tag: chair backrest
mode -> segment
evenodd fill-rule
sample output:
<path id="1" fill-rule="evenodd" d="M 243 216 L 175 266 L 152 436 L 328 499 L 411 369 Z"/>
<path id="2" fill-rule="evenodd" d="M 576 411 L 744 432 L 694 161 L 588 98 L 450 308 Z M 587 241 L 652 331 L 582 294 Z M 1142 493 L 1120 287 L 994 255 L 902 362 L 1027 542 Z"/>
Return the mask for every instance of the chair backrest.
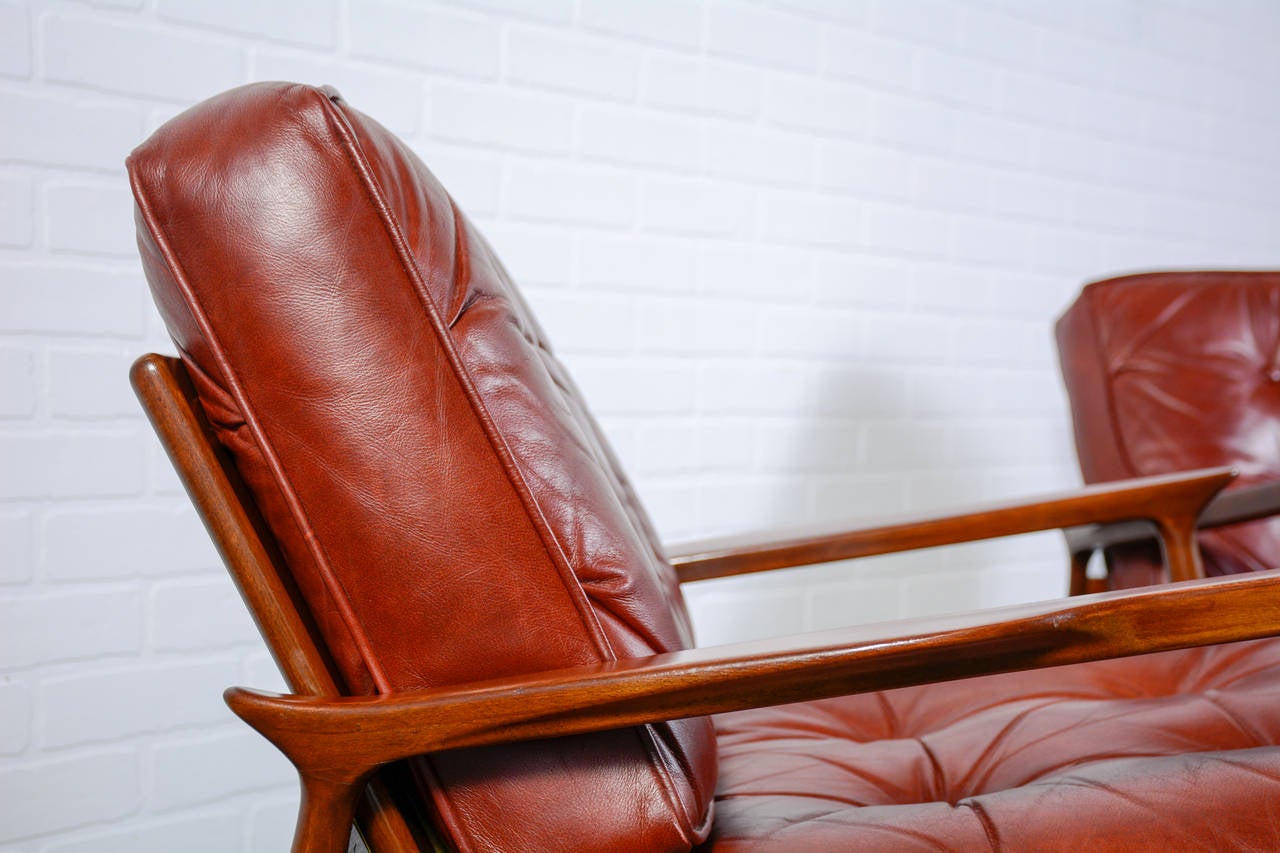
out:
<path id="1" fill-rule="evenodd" d="M 667 651 L 691 644 L 689 624 L 674 574 L 661 556 L 653 529 L 593 419 L 493 252 L 421 162 L 400 141 L 328 90 L 285 84 L 254 84 L 214 98 L 171 120 L 130 156 L 129 169 L 138 210 L 139 244 L 148 280 L 212 431 L 230 456 L 288 572 L 341 691 L 351 693 L 404 691 Z M 458 751 L 416 760 L 410 773 L 440 832 L 461 849 L 551 849 L 570 838 L 590 839 L 602 849 L 688 849 L 708 832 L 716 768 L 713 729 L 705 718 L 505 748 Z"/>
<path id="2" fill-rule="evenodd" d="M 339 695 L 340 674 L 324 650 L 324 643 L 279 551 L 234 463 L 215 435 L 181 360 L 150 353 L 138 359 L 131 371 L 130 380 L 147 414 L 292 692 L 307 695 Z M 393 788 L 403 788 L 404 768 L 386 768 L 371 782 L 359 807 L 357 821 L 373 853 L 439 849 L 439 837 L 408 800 L 392 797 Z"/>
<path id="3" fill-rule="evenodd" d="M 1235 466 L 1241 474 L 1231 488 L 1280 478 L 1280 272 L 1165 272 L 1126 276 L 1090 283 L 1056 325 L 1059 354 L 1071 405 L 1078 456 L 1085 481 L 1090 483 L 1222 465 Z M 1202 532 L 1200 537 L 1206 572 L 1211 575 L 1280 567 L 1280 518 Z M 1121 587 L 1152 578 L 1158 557 L 1130 549 L 1111 555 L 1112 571 Z"/>

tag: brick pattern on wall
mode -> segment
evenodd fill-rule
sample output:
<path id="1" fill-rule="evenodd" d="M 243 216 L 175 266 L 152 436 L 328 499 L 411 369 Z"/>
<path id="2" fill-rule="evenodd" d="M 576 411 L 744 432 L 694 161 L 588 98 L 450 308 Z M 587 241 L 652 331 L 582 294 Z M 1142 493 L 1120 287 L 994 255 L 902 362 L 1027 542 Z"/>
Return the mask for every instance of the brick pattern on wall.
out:
<path id="1" fill-rule="evenodd" d="M 0 852 L 285 849 L 296 799 L 289 766 L 221 706 L 220 691 L 233 682 L 279 689 L 273 667 L 125 384 L 129 360 L 147 349 L 169 350 L 136 262 L 123 156 L 154 127 L 196 100 L 255 78 L 334 83 L 357 106 L 408 138 L 495 244 L 587 395 L 668 539 L 894 513 L 1067 487 L 1077 482 L 1049 327 L 1084 279 L 1148 267 L 1275 266 L 1280 260 L 1279 7 L 1268 0 L 544 0 L 121 0 L 0 3 L 0 627 Z M 702 585 L 688 591 L 703 641 L 710 642 L 1053 596 L 1064 590 L 1065 562 L 1055 537 L 1041 536 Z"/>

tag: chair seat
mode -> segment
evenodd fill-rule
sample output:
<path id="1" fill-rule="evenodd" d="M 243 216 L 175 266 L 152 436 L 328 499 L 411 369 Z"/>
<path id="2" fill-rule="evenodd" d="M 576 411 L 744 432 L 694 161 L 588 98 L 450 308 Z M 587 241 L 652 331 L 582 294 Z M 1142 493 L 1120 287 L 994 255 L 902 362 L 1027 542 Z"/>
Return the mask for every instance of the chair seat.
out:
<path id="1" fill-rule="evenodd" d="M 1268 849 L 1280 831 L 1280 651 L 1280 642 L 1258 641 L 968 680 L 723 715 L 716 719 L 721 767 L 714 835 L 700 850 L 717 853 L 741 850 L 1173 850 Z"/>

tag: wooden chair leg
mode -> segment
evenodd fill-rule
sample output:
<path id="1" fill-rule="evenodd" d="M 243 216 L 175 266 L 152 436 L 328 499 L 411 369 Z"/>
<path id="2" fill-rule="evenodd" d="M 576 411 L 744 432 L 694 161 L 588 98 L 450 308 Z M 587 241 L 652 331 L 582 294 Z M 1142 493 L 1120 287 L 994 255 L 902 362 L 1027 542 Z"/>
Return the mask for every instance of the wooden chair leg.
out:
<path id="1" fill-rule="evenodd" d="M 399 808 L 394 803 L 386 780 L 379 774 L 374 777 L 365 788 L 363 797 L 357 800 L 356 823 L 369 850 L 375 853 L 424 853 L 431 851 L 447 853 L 447 849 L 434 835 L 434 830 L 429 826 L 420 826 L 420 832 L 426 837 L 422 840 L 415 838 Z"/>
<path id="2" fill-rule="evenodd" d="M 1199 513 L 1194 516 L 1184 514 L 1164 516 L 1153 519 L 1160 534 L 1159 538 L 1171 581 L 1180 581 L 1201 578 L 1205 576 L 1199 548 L 1196 539 L 1197 522 Z"/>
<path id="3" fill-rule="evenodd" d="M 367 775 L 353 782 L 336 781 L 300 774 L 301 788 L 301 804 L 292 849 L 293 853 L 346 853 L 356 810 L 357 801 L 367 781 Z"/>
<path id="4" fill-rule="evenodd" d="M 1085 594 L 1088 586 L 1087 567 L 1093 552 L 1091 548 L 1090 550 L 1072 552 L 1070 556 L 1069 596 L 1075 596 Z"/>

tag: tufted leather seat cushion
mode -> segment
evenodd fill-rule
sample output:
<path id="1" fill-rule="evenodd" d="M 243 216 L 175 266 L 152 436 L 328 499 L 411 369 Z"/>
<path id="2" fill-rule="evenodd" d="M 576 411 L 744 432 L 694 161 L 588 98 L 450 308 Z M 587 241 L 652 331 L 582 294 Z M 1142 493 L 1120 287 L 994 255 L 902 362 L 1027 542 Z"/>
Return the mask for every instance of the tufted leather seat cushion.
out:
<path id="1" fill-rule="evenodd" d="M 348 690 L 354 693 L 402 691 L 675 650 L 691 643 L 689 624 L 673 572 L 662 558 L 651 525 L 582 401 L 493 252 L 422 163 L 397 138 L 326 90 L 286 84 L 256 84 L 208 100 L 163 126 L 128 161 L 139 215 L 139 243 L 149 283 L 211 421 L 262 508 Z M 546 850 L 578 837 L 584 849 L 685 850 L 707 834 L 716 769 L 711 721 L 695 719 L 547 742 L 445 753 L 414 762 L 414 771 L 447 834 L 461 850 Z"/>
<path id="2" fill-rule="evenodd" d="M 1280 478 L 1280 272 L 1168 272 L 1125 276 L 1089 284 L 1056 325 L 1061 366 L 1071 402 L 1077 451 L 1085 481 L 1091 483 L 1223 465 L 1237 466 L 1241 474 L 1231 488 Z M 1202 532 L 1200 539 L 1207 574 L 1218 575 L 1280 567 L 1280 518 L 1274 518 Z M 1113 588 L 1136 586 L 1161 580 L 1159 556 L 1154 548 L 1126 547 L 1109 553 Z"/>
<path id="3" fill-rule="evenodd" d="M 735 713 L 716 718 L 722 756 L 716 827 L 704 851 L 974 851 L 1274 849 L 1280 840 L 1280 652 L 1280 643 L 1257 642 L 1152 655 Z"/>

